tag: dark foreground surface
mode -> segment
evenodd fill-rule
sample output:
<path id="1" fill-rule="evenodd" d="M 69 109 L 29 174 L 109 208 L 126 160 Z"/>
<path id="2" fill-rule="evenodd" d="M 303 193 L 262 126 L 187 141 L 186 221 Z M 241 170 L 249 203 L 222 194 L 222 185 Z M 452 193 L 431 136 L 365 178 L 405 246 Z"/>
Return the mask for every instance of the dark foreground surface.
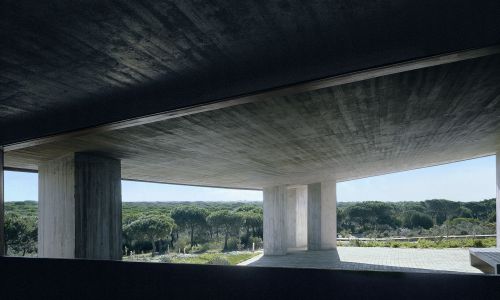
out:
<path id="1" fill-rule="evenodd" d="M 351 271 L 225 266 L 192 265 L 79 260 L 12 258 L 0 258 L 1 290 L 0 299 L 145 299 L 315 299 L 500 299 L 500 277 L 494 276 L 386 272 Z"/>

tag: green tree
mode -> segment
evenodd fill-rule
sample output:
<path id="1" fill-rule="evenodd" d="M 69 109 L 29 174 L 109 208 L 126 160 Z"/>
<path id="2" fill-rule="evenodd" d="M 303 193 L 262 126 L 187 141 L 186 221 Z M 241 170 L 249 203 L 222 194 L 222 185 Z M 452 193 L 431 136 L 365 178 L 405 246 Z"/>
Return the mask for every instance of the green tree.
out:
<path id="1" fill-rule="evenodd" d="M 14 213 L 6 214 L 4 233 L 5 231 L 6 243 L 7 248 L 6 250 L 10 248 L 11 250 L 24 256 L 28 253 L 35 253 L 37 250 L 37 217 L 30 217 L 20 216 Z"/>
<path id="2" fill-rule="evenodd" d="M 166 239 L 170 234 L 174 226 L 174 222 L 171 218 L 163 216 L 155 215 L 148 216 L 144 216 L 132 222 L 124 227 L 124 233 L 128 236 L 132 237 L 136 240 L 141 241 L 147 241 L 151 242 L 152 246 L 152 256 L 154 256 L 156 251 L 155 243 L 162 239 Z"/>
<path id="3" fill-rule="evenodd" d="M 243 212 L 238 212 L 242 218 L 242 223 L 246 230 L 246 234 L 256 236 L 260 230 L 259 230 L 263 225 L 263 218 L 262 214 L 256 213 L 253 211 L 247 211 Z"/>
<path id="4" fill-rule="evenodd" d="M 199 228 L 200 229 L 206 227 L 206 218 L 208 214 L 207 210 L 205 209 L 193 206 L 181 206 L 176 208 L 172 210 L 171 215 L 175 222 L 178 226 L 189 231 L 190 235 L 190 242 L 191 246 L 195 245 L 194 235 L 195 229 Z"/>
<path id="5" fill-rule="evenodd" d="M 253 210 L 243 211 L 239 211 L 239 213 L 237 209 L 237 213 L 241 215 L 242 219 L 242 224 L 245 230 L 244 234 L 241 238 L 241 242 L 247 247 L 251 247 L 251 237 L 258 237 L 262 238 L 261 234 L 262 232 L 263 221 L 263 217 L 261 213 L 258 213 Z"/>
<path id="6" fill-rule="evenodd" d="M 207 217 L 207 221 L 210 225 L 215 227 L 222 228 L 224 235 L 224 250 L 228 250 L 228 240 L 230 236 L 234 235 L 238 235 L 240 230 L 243 223 L 244 218 L 242 214 L 237 212 L 233 212 L 226 210 L 218 211 L 213 212 Z"/>

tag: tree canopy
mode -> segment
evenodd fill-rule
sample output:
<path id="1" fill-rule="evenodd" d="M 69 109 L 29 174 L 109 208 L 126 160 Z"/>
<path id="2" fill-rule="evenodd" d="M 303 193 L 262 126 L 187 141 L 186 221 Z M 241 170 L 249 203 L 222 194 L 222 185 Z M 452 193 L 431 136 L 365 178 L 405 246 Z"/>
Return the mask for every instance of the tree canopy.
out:
<path id="1" fill-rule="evenodd" d="M 206 225 L 206 219 L 209 212 L 205 209 L 194 206 L 180 206 L 182 207 L 177 207 L 171 212 L 171 216 L 179 227 L 183 229 L 188 229 L 190 232 L 190 238 L 191 246 L 195 246 L 194 233 L 197 228 L 201 229 Z"/>
<path id="2" fill-rule="evenodd" d="M 224 240 L 224 250 L 228 250 L 228 244 L 227 244 L 229 236 L 233 235 L 238 234 L 241 227 L 244 219 L 243 214 L 226 210 L 217 211 L 210 214 L 207 218 L 207 222 L 212 226 L 217 227 L 222 229 L 225 235 Z"/>
<path id="3" fill-rule="evenodd" d="M 127 225 L 124 228 L 124 234 L 133 238 L 140 241 L 147 241 L 151 242 L 153 250 L 152 252 L 153 256 L 156 251 L 155 242 L 162 239 L 166 239 L 170 234 L 174 225 L 174 221 L 170 217 L 159 215 L 150 215 L 148 216 L 143 216 Z"/>
<path id="4" fill-rule="evenodd" d="M 5 226 L 4 230 L 7 243 L 6 242 L 7 250 L 10 249 L 14 252 L 24 256 L 28 253 L 36 253 L 37 245 L 37 217 L 29 215 L 27 216 L 21 216 L 15 213 L 7 213 L 5 220 Z"/>

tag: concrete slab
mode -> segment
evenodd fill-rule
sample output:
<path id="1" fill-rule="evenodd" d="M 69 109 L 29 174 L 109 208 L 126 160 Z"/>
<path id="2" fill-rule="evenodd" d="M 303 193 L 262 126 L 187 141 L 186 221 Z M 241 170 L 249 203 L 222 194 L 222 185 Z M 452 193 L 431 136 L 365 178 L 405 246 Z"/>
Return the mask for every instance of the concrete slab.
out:
<path id="1" fill-rule="evenodd" d="M 500 146 L 498 112 L 500 105 L 500 54 L 487 57 L 380 77 L 348 84 L 285 96 L 265 98 L 258 102 L 244 104 L 106 132 L 92 133 L 5 153 L 5 167 L 37 170 L 41 163 L 74 152 L 90 151 L 107 154 L 122 161 L 122 177 L 126 179 L 194 185 L 258 189 L 268 186 L 306 184 L 328 180 L 343 181 L 424 167 L 494 154 Z"/>

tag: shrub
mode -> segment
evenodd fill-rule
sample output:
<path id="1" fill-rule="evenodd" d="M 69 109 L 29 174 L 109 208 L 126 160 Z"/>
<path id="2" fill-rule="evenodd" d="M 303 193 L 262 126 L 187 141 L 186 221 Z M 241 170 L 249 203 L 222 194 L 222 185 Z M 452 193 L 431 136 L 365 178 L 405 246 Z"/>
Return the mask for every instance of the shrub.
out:
<path id="1" fill-rule="evenodd" d="M 481 240 L 474 240 L 473 243 L 473 247 L 475 247 L 480 248 L 485 247 L 483 241 Z"/>
<path id="2" fill-rule="evenodd" d="M 227 247 L 226 251 L 235 251 L 243 249 L 239 239 L 237 238 L 232 237 L 228 239 L 227 243 Z"/>
<path id="3" fill-rule="evenodd" d="M 167 255 L 162 255 L 164 256 L 160 256 L 159 261 L 163 263 L 172 263 L 173 261 L 171 257 Z"/>
<path id="4" fill-rule="evenodd" d="M 176 243 L 176 247 L 178 250 L 179 248 L 182 254 L 185 247 L 187 252 L 190 247 L 190 240 L 188 236 L 180 236 Z"/>
<path id="5" fill-rule="evenodd" d="M 359 247 L 362 246 L 360 241 L 357 239 L 351 239 L 353 240 L 349 240 L 349 246 L 355 247 Z"/>
<path id="6" fill-rule="evenodd" d="M 203 253 L 209 250 L 209 245 L 206 243 L 204 244 L 191 247 L 190 251 L 188 252 L 193 253 Z"/>
<path id="7" fill-rule="evenodd" d="M 253 236 L 249 238 L 249 249 L 251 249 L 252 245 L 252 243 L 255 243 L 255 250 L 263 248 L 263 240 L 259 237 L 255 237 Z"/>
<path id="8" fill-rule="evenodd" d="M 219 256 L 214 256 L 214 257 L 208 260 L 207 263 L 207 264 L 212 265 L 230 265 L 230 263 L 225 257 Z"/>
<path id="9" fill-rule="evenodd" d="M 220 241 L 211 241 L 213 242 L 206 243 L 208 250 L 219 250 L 223 249 L 224 243 Z"/>
<path id="10" fill-rule="evenodd" d="M 401 245 L 401 243 L 397 242 L 391 242 L 390 245 L 391 248 L 399 248 Z"/>

